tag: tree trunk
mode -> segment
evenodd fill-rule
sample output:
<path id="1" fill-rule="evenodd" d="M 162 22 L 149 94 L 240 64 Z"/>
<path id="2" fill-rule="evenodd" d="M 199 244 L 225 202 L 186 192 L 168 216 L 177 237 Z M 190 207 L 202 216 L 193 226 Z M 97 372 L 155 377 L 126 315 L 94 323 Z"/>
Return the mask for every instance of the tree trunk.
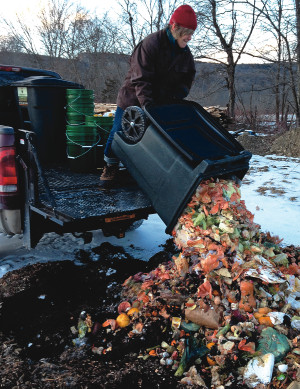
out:
<path id="1" fill-rule="evenodd" d="M 235 105 L 236 101 L 235 84 L 235 66 L 233 57 L 232 53 L 228 53 L 228 64 L 226 68 L 227 72 L 227 85 L 229 94 L 228 111 L 230 117 L 234 119 L 235 117 Z"/>
<path id="2" fill-rule="evenodd" d="M 278 43 L 277 62 L 277 66 L 275 90 L 275 103 L 276 113 L 275 111 L 276 118 L 276 122 L 277 128 L 279 128 L 280 122 L 280 82 L 282 63 L 282 39 L 280 34 L 278 34 Z M 282 9 L 282 5 L 281 0 L 279 0 L 278 3 L 278 31 L 281 31 Z"/>
<path id="3" fill-rule="evenodd" d="M 297 36 L 297 51 L 296 49 L 297 55 L 297 96 L 298 106 L 300 106 L 300 0 L 295 0 L 296 12 L 296 16 Z M 297 126 L 299 129 L 300 125 L 300 121 L 299 112 L 297 115 Z"/>

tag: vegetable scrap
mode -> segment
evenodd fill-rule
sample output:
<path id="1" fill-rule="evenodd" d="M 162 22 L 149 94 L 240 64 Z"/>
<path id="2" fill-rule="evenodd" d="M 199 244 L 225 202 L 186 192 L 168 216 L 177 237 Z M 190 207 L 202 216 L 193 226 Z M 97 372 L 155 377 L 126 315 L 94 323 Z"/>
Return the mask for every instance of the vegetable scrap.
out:
<path id="1" fill-rule="evenodd" d="M 131 338 L 147 336 L 147 327 L 152 323 L 159 323 L 161 342 L 147 350 L 141 350 L 139 358 L 158 358 L 161 365 L 171 370 L 181 383 L 207 388 L 250 387 L 286 388 L 300 380 L 300 303 L 299 256 L 280 246 L 280 238 L 260 231 L 260 226 L 254 222 L 254 215 L 247 210 L 245 203 L 241 198 L 239 184 L 232 180 L 210 179 L 200 183 L 174 229 L 173 238 L 179 252 L 170 261 L 163 263 L 148 273 L 138 273 L 125 280 L 121 295 L 122 301 L 114 318 L 108 318 L 101 326 L 108 332 L 124 331 L 124 337 Z M 99 355 L 113 348 L 94 348 Z M 85 318 L 85 332 L 89 326 Z"/>

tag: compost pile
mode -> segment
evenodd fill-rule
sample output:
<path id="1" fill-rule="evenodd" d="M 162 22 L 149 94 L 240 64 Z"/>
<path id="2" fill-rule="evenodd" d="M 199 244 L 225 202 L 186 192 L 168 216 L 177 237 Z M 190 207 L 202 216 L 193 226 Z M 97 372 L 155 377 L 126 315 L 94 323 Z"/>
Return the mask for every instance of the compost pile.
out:
<path id="1" fill-rule="evenodd" d="M 286 387 L 290 383 L 299 379 L 300 329 L 300 305 L 299 258 L 281 250 L 278 237 L 273 237 L 260 231 L 260 226 L 253 222 L 253 215 L 247 210 L 236 182 L 225 180 L 210 180 L 201 183 L 178 222 L 173 232 L 174 242 L 180 251 L 170 261 L 163 263 L 148 273 L 139 272 L 124 281 L 118 312 L 101 324 L 108 334 L 122 332 L 129 342 L 137 338 L 147 336 L 147 331 L 154 325 L 160 334 L 161 342 L 140 352 L 138 359 L 157 358 L 162 365 L 182 383 L 205 388 L 223 388 L 229 385 L 236 387 L 257 387 L 262 384 L 268 385 L 273 380 L 273 387 Z M 81 319 L 79 325 L 79 339 L 93 327 L 92 318 L 88 316 Z M 115 346 L 110 341 L 109 345 L 94 345 L 92 351 L 100 355 L 111 353 Z"/>

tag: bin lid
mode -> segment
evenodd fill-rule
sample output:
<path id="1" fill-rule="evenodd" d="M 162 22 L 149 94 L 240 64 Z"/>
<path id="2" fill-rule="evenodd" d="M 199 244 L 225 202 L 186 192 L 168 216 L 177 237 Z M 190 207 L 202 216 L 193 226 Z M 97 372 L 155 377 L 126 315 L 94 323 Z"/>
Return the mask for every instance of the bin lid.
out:
<path id="1" fill-rule="evenodd" d="M 25 79 L 21 80 L 11 83 L 11 86 L 21 87 L 53 87 L 74 88 L 83 88 L 83 86 L 79 84 L 69 81 L 52 77 L 46 76 L 33 76 Z"/>
<path id="2" fill-rule="evenodd" d="M 187 101 L 183 101 L 178 103 L 155 106 L 151 106 L 144 110 L 151 121 L 164 136 L 187 158 L 192 162 L 197 163 L 205 159 L 214 160 L 230 156 L 237 155 L 244 149 L 235 138 L 214 119 L 205 109 L 195 102 Z"/>

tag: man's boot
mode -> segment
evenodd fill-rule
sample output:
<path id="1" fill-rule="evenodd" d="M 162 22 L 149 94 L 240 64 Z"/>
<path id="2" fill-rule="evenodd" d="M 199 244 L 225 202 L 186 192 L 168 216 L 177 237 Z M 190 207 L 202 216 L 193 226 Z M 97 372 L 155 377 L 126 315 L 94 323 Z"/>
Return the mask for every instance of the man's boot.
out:
<path id="1" fill-rule="evenodd" d="M 119 164 L 115 164 L 113 165 L 108 165 L 104 166 L 103 171 L 100 177 L 100 185 L 104 185 L 108 184 L 108 185 L 116 181 L 117 176 L 119 171 Z"/>

